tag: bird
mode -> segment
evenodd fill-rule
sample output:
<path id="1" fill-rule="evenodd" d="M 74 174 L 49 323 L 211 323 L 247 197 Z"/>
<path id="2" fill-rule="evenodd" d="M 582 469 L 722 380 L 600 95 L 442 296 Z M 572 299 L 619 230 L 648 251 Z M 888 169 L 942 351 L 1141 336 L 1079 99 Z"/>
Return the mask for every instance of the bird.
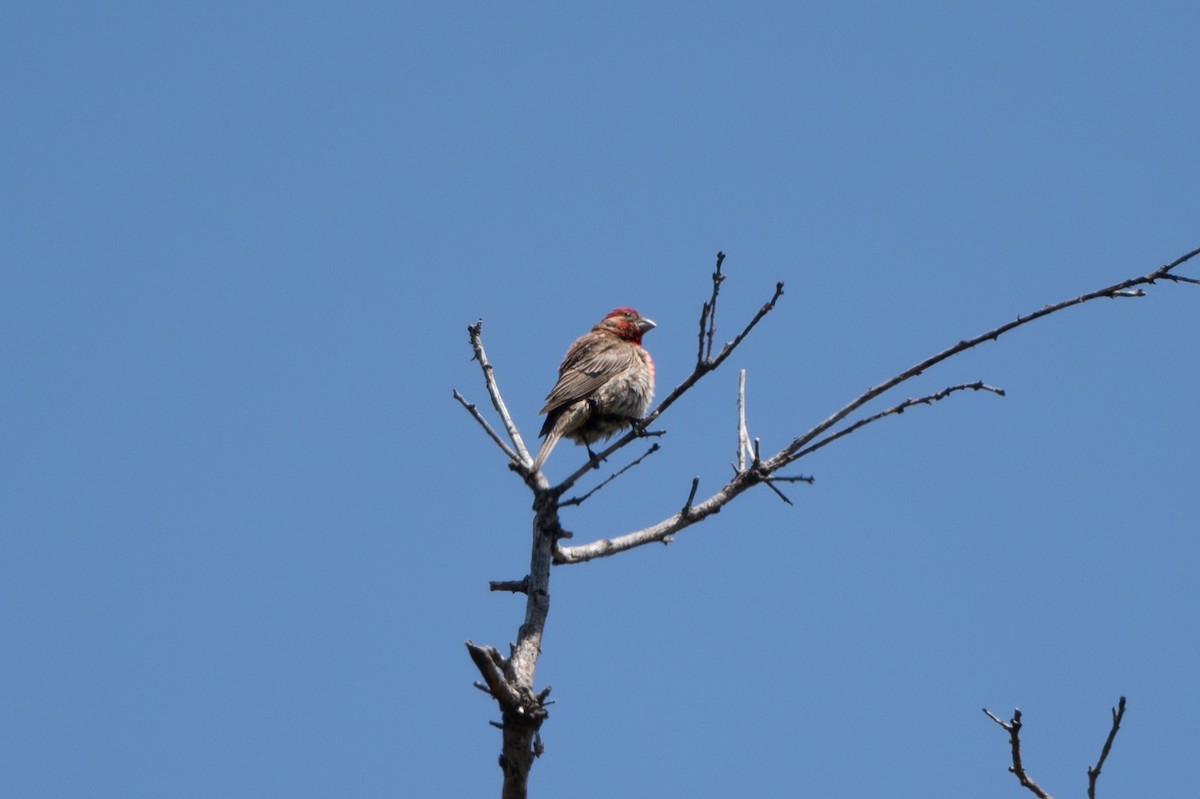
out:
<path id="1" fill-rule="evenodd" d="M 571 343 L 559 367 L 557 380 L 540 412 L 546 419 L 539 434 L 544 440 L 532 464 L 533 471 L 539 471 L 561 437 L 566 437 L 586 447 L 591 456 L 590 444 L 640 422 L 654 395 L 654 364 L 649 352 L 641 346 L 643 335 L 656 327 L 656 323 L 628 307 L 620 307 L 611 311 L 587 333 Z"/>

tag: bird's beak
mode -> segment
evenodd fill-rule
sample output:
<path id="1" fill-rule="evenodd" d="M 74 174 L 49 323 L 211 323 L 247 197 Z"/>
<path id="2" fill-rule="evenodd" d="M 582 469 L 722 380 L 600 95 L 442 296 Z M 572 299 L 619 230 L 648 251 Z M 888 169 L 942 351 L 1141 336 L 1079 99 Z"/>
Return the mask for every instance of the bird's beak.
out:
<path id="1" fill-rule="evenodd" d="M 643 317 L 636 322 L 636 324 L 639 330 L 643 334 L 655 328 L 656 324 L 653 320 Z"/>

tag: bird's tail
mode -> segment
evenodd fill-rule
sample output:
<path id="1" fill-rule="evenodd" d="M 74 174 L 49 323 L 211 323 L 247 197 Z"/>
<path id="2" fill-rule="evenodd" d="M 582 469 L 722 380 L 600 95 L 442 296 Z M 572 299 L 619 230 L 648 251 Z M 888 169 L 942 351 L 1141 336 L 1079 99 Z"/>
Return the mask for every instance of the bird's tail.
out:
<path id="1" fill-rule="evenodd" d="M 562 436 L 562 432 L 556 427 L 548 432 L 536 456 L 533 461 L 532 468 L 535 471 L 540 470 L 542 466 Z"/>

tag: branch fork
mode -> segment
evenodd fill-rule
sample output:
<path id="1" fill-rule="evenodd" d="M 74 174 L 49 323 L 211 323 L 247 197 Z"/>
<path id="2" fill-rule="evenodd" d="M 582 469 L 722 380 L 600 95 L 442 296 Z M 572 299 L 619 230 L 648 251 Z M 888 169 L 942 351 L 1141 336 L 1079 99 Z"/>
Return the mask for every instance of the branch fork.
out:
<path id="1" fill-rule="evenodd" d="M 1008 733 L 1011 752 L 1011 765 L 1008 770 L 1016 776 L 1020 784 L 1041 799 L 1053 799 L 1025 770 L 1022 760 L 1020 733 L 1022 726 L 1022 715 L 1020 709 L 1015 709 L 1010 720 L 1006 722 L 983 707 L 982 712 Z M 1112 723 L 1097 762 L 1087 769 L 1089 799 L 1095 799 L 1096 784 L 1103 766 L 1110 752 L 1125 712 L 1126 698 L 1122 695 L 1117 706 L 1112 709 Z"/>

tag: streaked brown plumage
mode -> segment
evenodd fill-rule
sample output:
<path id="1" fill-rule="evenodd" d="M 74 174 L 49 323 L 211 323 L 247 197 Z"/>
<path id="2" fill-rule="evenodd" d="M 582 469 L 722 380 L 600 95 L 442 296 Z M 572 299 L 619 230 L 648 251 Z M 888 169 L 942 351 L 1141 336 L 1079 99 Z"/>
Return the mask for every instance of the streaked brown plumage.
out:
<path id="1" fill-rule="evenodd" d="M 610 312 L 586 334 L 571 344 L 559 368 L 559 376 L 541 411 L 547 418 L 539 434 L 545 439 L 533 463 L 534 470 L 540 469 L 557 442 L 564 436 L 586 446 L 630 426 L 644 415 L 653 397 L 654 387 L 654 364 L 649 354 L 641 345 L 642 335 L 655 327 L 654 321 L 640 316 L 634 309 L 622 307 Z"/>

